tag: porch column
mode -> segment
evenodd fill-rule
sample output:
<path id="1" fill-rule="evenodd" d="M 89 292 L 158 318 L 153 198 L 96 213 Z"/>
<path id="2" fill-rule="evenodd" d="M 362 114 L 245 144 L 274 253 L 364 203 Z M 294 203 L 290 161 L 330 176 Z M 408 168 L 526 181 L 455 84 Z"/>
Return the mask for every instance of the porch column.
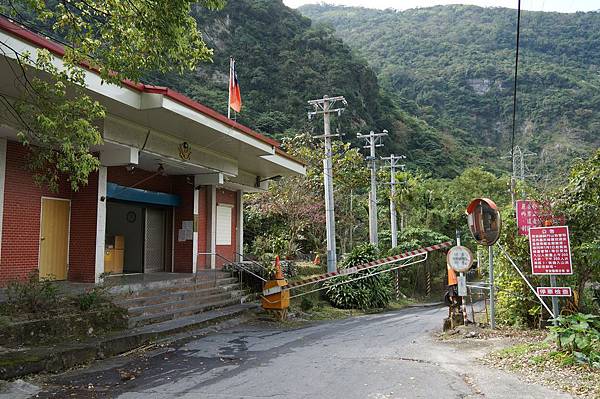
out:
<path id="1" fill-rule="evenodd" d="M 106 207 L 107 197 L 106 199 L 107 191 L 107 166 L 100 166 L 98 173 L 98 182 L 97 205 L 96 245 L 95 264 L 95 282 L 100 283 L 100 276 L 104 271 L 105 236 L 106 230 Z"/>
<path id="2" fill-rule="evenodd" d="M 236 252 L 239 254 L 235 257 L 238 259 L 238 263 L 243 261 L 243 221 L 244 217 L 243 208 L 243 191 L 239 189 L 236 193 L 237 214 L 236 233 Z"/>
<path id="3" fill-rule="evenodd" d="M 198 242 L 199 236 L 198 232 L 199 216 L 199 203 L 200 197 L 198 188 L 194 187 L 193 210 L 193 238 L 192 249 L 193 253 L 192 266 L 192 272 L 195 273 L 197 272 L 198 255 Z"/>
<path id="4" fill-rule="evenodd" d="M 216 185 L 211 185 L 207 187 L 207 200 L 208 204 L 207 208 L 208 212 L 207 231 L 206 238 L 207 236 L 207 243 L 206 247 L 208 250 L 207 252 L 211 253 L 209 262 L 211 270 L 216 268 L 216 214 L 217 210 L 216 191 Z"/>
<path id="5" fill-rule="evenodd" d="M 0 258 L 1 260 L 2 239 L 3 217 L 4 193 L 5 180 L 6 172 L 6 160 L 7 144 L 7 140 L 3 138 L 0 138 Z"/>

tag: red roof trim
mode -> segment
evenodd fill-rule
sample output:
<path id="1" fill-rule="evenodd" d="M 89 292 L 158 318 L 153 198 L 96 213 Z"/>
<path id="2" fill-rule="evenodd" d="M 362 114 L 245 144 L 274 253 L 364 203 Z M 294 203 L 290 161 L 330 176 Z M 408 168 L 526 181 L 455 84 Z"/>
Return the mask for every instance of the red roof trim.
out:
<path id="1" fill-rule="evenodd" d="M 122 80 L 123 85 L 141 92 L 162 94 L 196 111 L 219 121 L 250 136 L 274 147 L 279 150 L 280 143 L 275 140 L 258 133 L 247 127 L 232 120 L 212 109 L 184 95 L 166 87 L 146 85 L 128 80 Z M 47 38 L 41 36 L 3 17 L 0 17 L 0 29 L 6 31 L 35 45 L 44 48 L 61 57 L 66 53 L 63 46 Z M 282 151 L 277 151 L 282 155 L 297 162 L 290 156 Z M 86 65 L 84 66 L 88 69 L 98 73 L 97 70 Z"/>

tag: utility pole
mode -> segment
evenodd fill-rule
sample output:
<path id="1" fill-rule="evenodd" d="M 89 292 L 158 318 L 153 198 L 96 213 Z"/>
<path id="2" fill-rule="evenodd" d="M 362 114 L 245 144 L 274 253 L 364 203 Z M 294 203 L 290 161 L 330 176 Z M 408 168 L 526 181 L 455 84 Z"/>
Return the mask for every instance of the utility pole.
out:
<path id="1" fill-rule="evenodd" d="M 326 214 L 327 259 L 327 269 L 329 273 L 337 270 L 335 226 L 332 163 L 332 144 L 331 139 L 339 134 L 331 135 L 330 128 L 330 114 L 335 113 L 340 115 L 347 105 L 347 102 L 343 96 L 333 97 L 329 98 L 326 94 L 322 99 L 311 100 L 307 103 L 313 107 L 313 111 L 308 111 L 308 116 L 309 120 L 322 113 L 324 122 L 324 135 L 315 137 L 324 139 L 325 157 L 323 161 L 324 167 L 325 208 Z M 344 106 L 337 106 L 339 102 Z"/>
<path id="2" fill-rule="evenodd" d="M 375 147 L 383 147 L 382 138 L 388 134 L 387 130 L 385 130 L 381 133 L 375 133 L 372 131 L 367 135 L 357 134 L 357 138 L 364 138 L 366 145 L 362 147 L 370 149 L 370 155 L 366 158 L 371 164 L 371 187 L 369 195 L 369 235 L 370 243 L 376 246 L 378 245 L 377 216 L 376 171 L 376 160 Z"/>
<path id="3" fill-rule="evenodd" d="M 398 163 L 402 160 L 407 158 L 404 155 L 396 156 L 392 154 L 388 157 L 382 157 L 381 159 L 388 162 L 386 166 L 390 168 L 390 213 L 391 235 L 391 245 L 394 249 L 397 245 L 397 225 L 396 214 L 395 199 L 396 189 L 395 191 L 396 181 L 395 177 L 396 172 L 396 168 L 399 167 L 403 170 L 405 165 Z"/>

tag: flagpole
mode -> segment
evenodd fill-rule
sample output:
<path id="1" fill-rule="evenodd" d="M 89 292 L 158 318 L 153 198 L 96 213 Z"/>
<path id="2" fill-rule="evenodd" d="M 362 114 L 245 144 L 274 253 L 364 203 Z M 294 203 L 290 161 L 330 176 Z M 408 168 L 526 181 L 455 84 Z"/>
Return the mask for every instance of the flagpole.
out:
<path id="1" fill-rule="evenodd" d="M 231 100 L 231 92 L 232 72 L 232 66 L 233 60 L 231 56 L 230 58 L 229 71 L 228 94 L 227 113 L 228 120 L 231 116 L 231 106 L 230 108 Z"/>

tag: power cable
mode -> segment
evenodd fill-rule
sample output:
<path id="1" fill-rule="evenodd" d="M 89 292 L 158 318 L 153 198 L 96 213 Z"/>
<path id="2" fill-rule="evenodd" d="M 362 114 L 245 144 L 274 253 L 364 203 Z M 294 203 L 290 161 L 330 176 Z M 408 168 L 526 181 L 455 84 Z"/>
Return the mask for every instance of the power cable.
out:
<path id="1" fill-rule="evenodd" d="M 516 47 L 515 60 L 514 82 L 513 101 L 512 129 L 511 144 L 511 160 L 514 165 L 514 148 L 516 125 L 516 120 L 517 98 L 517 89 L 518 67 L 519 54 L 520 34 L 521 7 L 521 0 L 518 0 L 517 17 Z"/>

